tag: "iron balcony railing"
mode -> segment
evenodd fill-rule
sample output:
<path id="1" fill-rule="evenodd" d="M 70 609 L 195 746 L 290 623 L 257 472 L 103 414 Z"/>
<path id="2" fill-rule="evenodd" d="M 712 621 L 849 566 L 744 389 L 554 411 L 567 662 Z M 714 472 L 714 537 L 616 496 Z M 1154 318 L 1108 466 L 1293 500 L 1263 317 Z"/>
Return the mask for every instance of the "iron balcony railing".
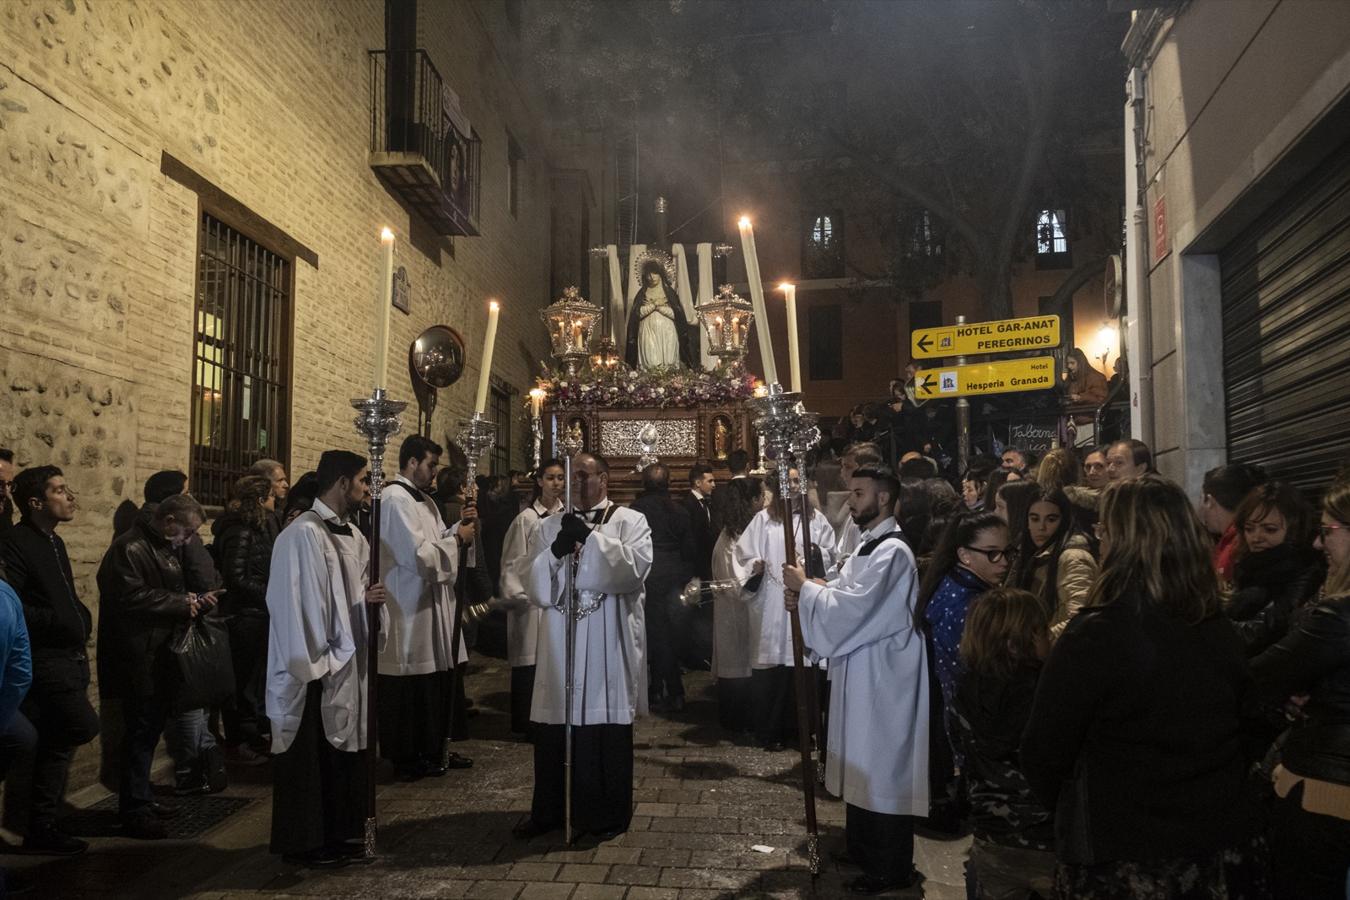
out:
<path id="1" fill-rule="evenodd" d="M 372 168 L 439 233 L 447 235 L 479 235 L 481 142 L 471 129 L 462 129 L 451 115 L 454 100 L 425 50 L 371 50 L 371 109 L 370 160 Z"/>

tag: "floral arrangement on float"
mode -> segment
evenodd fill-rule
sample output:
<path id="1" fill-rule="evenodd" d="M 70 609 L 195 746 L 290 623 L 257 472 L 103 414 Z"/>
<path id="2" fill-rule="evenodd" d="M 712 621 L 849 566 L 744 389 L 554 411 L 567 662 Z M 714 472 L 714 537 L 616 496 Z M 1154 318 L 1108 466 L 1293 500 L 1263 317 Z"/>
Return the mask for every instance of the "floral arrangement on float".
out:
<path id="1" fill-rule="evenodd" d="M 643 370 L 636 370 L 622 364 L 600 369 L 587 369 L 573 376 L 562 370 L 553 370 L 548 377 L 539 380 L 538 387 L 543 390 L 556 408 L 598 407 L 613 408 L 690 408 L 706 405 L 724 405 L 743 401 L 753 396 L 758 382 L 752 374 L 743 372 L 733 373 L 673 367 Z"/>

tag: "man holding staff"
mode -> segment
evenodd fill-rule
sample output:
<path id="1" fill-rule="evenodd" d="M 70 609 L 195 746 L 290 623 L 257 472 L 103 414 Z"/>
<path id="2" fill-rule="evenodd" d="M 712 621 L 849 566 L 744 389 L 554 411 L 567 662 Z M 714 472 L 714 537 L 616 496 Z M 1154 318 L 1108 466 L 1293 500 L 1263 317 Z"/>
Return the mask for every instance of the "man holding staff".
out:
<path id="1" fill-rule="evenodd" d="M 368 636 L 366 604 L 380 604 L 382 638 L 387 633 L 386 594 L 383 584 L 367 585 L 370 552 L 366 538 L 351 524 L 350 516 L 371 497 L 367 458 L 348 451 L 331 450 L 323 452 L 317 470 L 319 494 L 312 507 L 281 532 L 274 547 L 266 598 L 270 618 L 266 706 L 272 729 L 274 759 L 271 851 L 296 864 L 314 867 L 339 867 L 360 859 L 368 810 L 367 769 L 359 752 L 368 748 L 367 720 Z"/>
<path id="2" fill-rule="evenodd" d="M 445 528 L 435 500 L 427 493 L 434 483 L 443 448 L 428 438 L 414 434 L 404 439 L 399 452 L 399 474 L 386 483 L 381 505 L 381 579 L 389 593 L 390 628 L 379 658 L 379 731 L 381 756 L 392 761 L 404 781 L 445 774 L 442 757 L 448 722 L 448 708 L 452 669 L 468 660 L 462 636 L 459 648 L 451 649 L 455 604 L 454 584 L 458 574 L 460 547 L 472 544 L 476 531 L 472 508 L 467 506 L 464 518 L 452 528 Z M 471 761 L 451 753 L 449 768 L 467 768 Z"/>
<path id="3" fill-rule="evenodd" d="M 627 830 L 632 814 L 633 720 L 647 711 L 643 589 L 653 558 L 651 531 L 646 518 L 607 499 L 609 466 L 601 456 L 581 452 L 572 463 L 574 512 L 546 517 L 541 524 L 530 575 L 529 598 L 544 608 L 538 631 L 537 669 L 531 713 L 534 730 L 534 790 L 530 817 L 515 829 L 516 837 L 531 838 L 564 825 L 566 788 L 565 758 L 567 715 L 567 566 L 575 566 L 571 607 L 576 610 L 571 720 L 574 744 L 572 778 L 572 819 L 574 836 L 589 832 L 603 841 Z"/>
<path id="4" fill-rule="evenodd" d="M 828 583 L 819 579 L 808 581 L 801 567 L 784 565 L 785 606 L 798 609 L 805 643 L 828 660 L 831 683 L 826 788 L 846 802 L 846 852 L 835 856 L 841 862 L 861 867 L 863 874 L 848 885 L 854 893 L 873 894 L 909 886 L 919 878 L 913 866 L 913 819 L 928 815 L 928 693 L 925 642 L 915 618 L 917 577 L 914 559 L 892 514 L 900 484 L 891 472 L 879 467 L 862 467 L 852 473 L 849 502 L 853 520 L 862 531 L 860 545 Z"/>

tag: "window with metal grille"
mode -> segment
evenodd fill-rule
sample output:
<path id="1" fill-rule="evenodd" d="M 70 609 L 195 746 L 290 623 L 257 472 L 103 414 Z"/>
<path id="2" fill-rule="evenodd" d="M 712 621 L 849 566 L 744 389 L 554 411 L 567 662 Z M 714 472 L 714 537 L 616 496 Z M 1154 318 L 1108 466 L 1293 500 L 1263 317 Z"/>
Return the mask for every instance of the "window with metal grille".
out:
<path id="1" fill-rule="evenodd" d="M 1038 269 L 1071 268 L 1071 260 L 1065 227 L 1065 210 L 1047 209 L 1038 213 L 1036 228 L 1036 264 Z"/>
<path id="2" fill-rule="evenodd" d="M 204 211 L 200 221 L 193 366 L 190 485 L 193 495 L 205 505 L 224 505 L 234 482 L 258 459 L 271 458 L 286 463 L 289 452 L 289 362 L 292 292 L 291 261 L 276 254 Z"/>
<path id="3" fill-rule="evenodd" d="M 808 214 L 805 220 L 802 254 L 802 273 L 804 278 L 835 278 L 844 276 L 844 255 L 842 217 L 838 212 Z"/>
<path id="4" fill-rule="evenodd" d="M 512 402 L 512 396 L 515 392 L 508 386 L 503 386 L 493 383 L 490 392 L 490 420 L 496 423 L 496 442 L 491 450 L 490 473 L 496 475 L 509 473 L 511 466 L 511 436 L 512 424 L 515 413 Z"/>

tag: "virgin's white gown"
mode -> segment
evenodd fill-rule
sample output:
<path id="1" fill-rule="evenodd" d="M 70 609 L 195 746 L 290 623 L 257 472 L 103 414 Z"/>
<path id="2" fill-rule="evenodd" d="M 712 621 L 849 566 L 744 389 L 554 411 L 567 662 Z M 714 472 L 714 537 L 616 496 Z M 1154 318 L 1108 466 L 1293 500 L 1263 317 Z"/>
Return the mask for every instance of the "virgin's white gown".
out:
<path id="1" fill-rule="evenodd" d="M 638 368 L 646 369 L 678 366 L 680 362 L 679 337 L 674 315 L 663 289 L 659 287 L 645 289 L 643 303 L 637 314 L 641 315 L 649 305 L 655 309 L 639 321 L 638 328 Z"/>

